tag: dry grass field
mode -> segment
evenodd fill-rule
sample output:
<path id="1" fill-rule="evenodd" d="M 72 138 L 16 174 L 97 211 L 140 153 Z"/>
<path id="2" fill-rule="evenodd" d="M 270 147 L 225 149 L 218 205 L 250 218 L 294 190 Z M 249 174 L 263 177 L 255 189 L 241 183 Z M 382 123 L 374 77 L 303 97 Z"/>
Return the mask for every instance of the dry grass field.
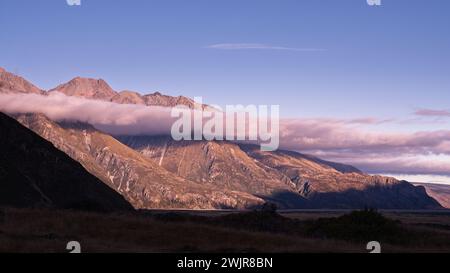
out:
<path id="1" fill-rule="evenodd" d="M 288 252 L 292 253 L 303 252 L 368 252 L 365 248 L 367 242 L 371 240 L 380 240 L 383 252 L 450 252 L 450 214 L 387 212 L 383 216 L 375 212 L 344 213 L 340 212 L 298 212 L 277 214 L 270 212 L 249 212 L 231 213 L 209 212 L 145 212 L 121 214 L 104 214 L 70 211 L 55 211 L 38 209 L 14 209 L 6 208 L 0 210 L 0 252 L 68 252 L 65 245 L 70 241 L 80 241 L 83 252 L 148 252 L 152 253 L 183 252 L 220 252 L 224 253 L 261 252 Z"/>

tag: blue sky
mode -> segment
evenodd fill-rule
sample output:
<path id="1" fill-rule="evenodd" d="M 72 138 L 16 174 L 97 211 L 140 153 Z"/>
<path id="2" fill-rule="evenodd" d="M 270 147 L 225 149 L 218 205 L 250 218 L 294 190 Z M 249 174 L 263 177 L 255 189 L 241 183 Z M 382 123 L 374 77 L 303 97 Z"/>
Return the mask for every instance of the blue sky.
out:
<path id="1" fill-rule="evenodd" d="M 50 88 L 77 75 L 104 78 L 116 89 L 130 89 L 142 92 L 161 91 L 172 95 L 201 96 L 209 103 L 280 104 L 283 116 L 383 116 L 387 117 L 408 115 L 416 108 L 448 108 L 447 103 L 450 99 L 450 38 L 448 34 L 450 2 L 445 0 L 383 0 L 381 8 L 368 6 L 365 0 L 284 0 L 280 1 L 270 0 L 83 0 L 80 7 L 69 7 L 64 0 L 31 1 L 25 0 L 0 0 L 0 24 L 3 34 L 0 40 L 0 65 L 23 75 L 43 88 Z M 207 48 L 215 44 L 262 44 L 275 47 L 322 49 L 315 51 L 268 49 L 251 49 L 231 50 Z"/>
<path id="2" fill-rule="evenodd" d="M 158 91 L 171 95 L 202 96 L 205 103 L 226 104 L 279 104 L 282 117 L 336 119 L 332 125 L 328 119 L 327 124 L 330 133 L 342 135 L 351 120 L 371 117 L 380 121 L 359 125 L 360 134 L 354 140 L 357 147 L 368 131 L 372 134 L 367 143 L 382 161 L 387 152 L 379 147 L 388 144 L 397 147 L 397 154 L 389 155 L 392 162 L 407 155 L 413 161 L 430 159 L 430 174 L 450 174 L 450 169 L 441 166 L 450 165 L 450 140 L 435 131 L 449 130 L 450 111 L 450 34 L 450 0 L 382 0 L 382 7 L 368 6 L 365 0 L 82 0 L 82 6 L 68 6 L 65 0 L 32 1 L 26 0 L 0 0 L 0 66 L 23 76 L 44 89 L 49 89 L 76 76 L 103 78 L 116 90 L 126 89 L 147 93 Z M 379 166 L 373 162 L 360 162 L 357 157 L 347 161 L 375 172 Z M 410 163 L 396 161 L 400 167 L 396 169 L 379 168 L 392 173 L 400 173 L 413 168 Z M 424 130 L 427 135 L 400 135 Z M 436 135 L 440 135 L 440 143 L 429 143 Z M 342 153 L 342 149 L 348 149 L 346 144 L 333 152 Z M 427 114 L 415 115 L 418 110 Z M 337 159 L 345 161 L 345 155 Z M 375 135 L 381 133 L 398 135 Z M 405 138 L 409 141 L 405 148 Z"/>

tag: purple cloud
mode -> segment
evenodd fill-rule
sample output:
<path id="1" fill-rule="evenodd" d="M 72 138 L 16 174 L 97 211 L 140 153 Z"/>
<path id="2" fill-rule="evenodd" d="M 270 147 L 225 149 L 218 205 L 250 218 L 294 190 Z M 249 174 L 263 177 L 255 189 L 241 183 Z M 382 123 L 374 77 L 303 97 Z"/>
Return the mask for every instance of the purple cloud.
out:
<path id="1" fill-rule="evenodd" d="M 450 111 L 448 110 L 442 110 L 424 109 L 420 109 L 416 111 L 415 110 L 415 115 L 421 116 L 434 117 L 450 117 Z"/>

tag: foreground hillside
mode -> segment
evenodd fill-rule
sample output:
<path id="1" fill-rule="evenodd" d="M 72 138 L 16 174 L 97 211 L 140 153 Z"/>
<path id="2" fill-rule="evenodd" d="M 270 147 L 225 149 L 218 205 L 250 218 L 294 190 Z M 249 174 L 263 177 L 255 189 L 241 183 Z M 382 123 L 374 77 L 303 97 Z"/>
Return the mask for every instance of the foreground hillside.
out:
<path id="1" fill-rule="evenodd" d="M 91 210 L 128 210 L 132 207 L 117 193 L 94 176 L 89 173 L 78 163 L 56 148 L 51 144 L 10 117 L 0 113 L 0 206 L 29 207 L 72 208 Z"/>

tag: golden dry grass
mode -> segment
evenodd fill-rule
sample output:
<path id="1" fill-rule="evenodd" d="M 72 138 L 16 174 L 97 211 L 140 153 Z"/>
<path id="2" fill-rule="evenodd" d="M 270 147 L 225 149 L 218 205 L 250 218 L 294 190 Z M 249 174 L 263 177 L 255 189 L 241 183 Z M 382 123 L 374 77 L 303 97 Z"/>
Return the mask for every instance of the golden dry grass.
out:
<path id="1" fill-rule="evenodd" d="M 81 242 L 82 252 L 148 252 L 152 253 L 179 252 L 311 252 L 366 252 L 364 244 L 346 242 L 330 239 L 311 238 L 292 234 L 269 232 L 262 232 L 247 230 L 237 226 L 227 226 L 211 224 L 211 222 L 193 221 L 169 221 L 142 214 L 113 214 L 109 215 L 93 213 L 68 211 L 55 211 L 36 209 L 0 209 L 0 244 L 0 252 L 66 252 L 66 243 L 73 240 Z M 449 252 L 450 246 L 445 243 L 444 245 L 425 245 L 409 248 L 402 246 L 383 245 L 383 251 L 388 252 Z M 438 236 L 443 236 L 443 242 L 447 242 L 450 237 L 450 233 L 443 231 Z M 314 217 L 321 217 L 318 212 Z"/>

